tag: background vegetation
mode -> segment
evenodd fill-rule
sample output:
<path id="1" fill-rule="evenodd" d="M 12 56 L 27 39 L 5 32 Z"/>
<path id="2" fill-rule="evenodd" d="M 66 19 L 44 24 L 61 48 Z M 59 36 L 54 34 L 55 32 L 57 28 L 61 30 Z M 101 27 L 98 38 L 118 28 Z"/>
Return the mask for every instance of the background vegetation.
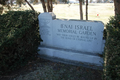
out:
<path id="1" fill-rule="evenodd" d="M 105 52 L 105 60 L 104 58 L 105 63 L 104 74 L 104 79 L 107 80 L 120 80 L 120 16 L 118 15 L 114 16 L 116 17 L 111 17 L 111 18 L 109 22 L 106 26 L 107 37 L 106 41 Z"/>
<path id="2" fill-rule="evenodd" d="M 29 11 L 11 11 L 6 14 L 0 15 L 0 74 L 3 74 L 17 69 L 25 65 L 30 60 L 36 59 L 35 58 L 37 54 L 38 45 L 40 44 L 40 40 L 41 40 L 39 35 L 38 18 L 38 14 L 37 12 Z"/>

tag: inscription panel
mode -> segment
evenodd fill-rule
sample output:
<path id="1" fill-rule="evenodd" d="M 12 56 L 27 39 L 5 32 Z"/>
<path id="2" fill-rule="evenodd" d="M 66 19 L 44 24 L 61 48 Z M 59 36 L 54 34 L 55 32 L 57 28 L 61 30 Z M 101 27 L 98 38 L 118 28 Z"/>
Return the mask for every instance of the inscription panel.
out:
<path id="1" fill-rule="evenodd" d="M 54 36 L 53 37 L 54 46 L 58 47 L 58 46 L 62 48 L 72 49 L 74 50 L 88 52 L 101 53 L 102 44 L 103 28 L 104 28 L 103 24 L 99 22 L 100 23 L 92 22 L 88 22 L 72 21 L 66 21 L 54 20 L 53 23 L 54 27 L 53 25 L 54 28 L 53 33 Z"/>

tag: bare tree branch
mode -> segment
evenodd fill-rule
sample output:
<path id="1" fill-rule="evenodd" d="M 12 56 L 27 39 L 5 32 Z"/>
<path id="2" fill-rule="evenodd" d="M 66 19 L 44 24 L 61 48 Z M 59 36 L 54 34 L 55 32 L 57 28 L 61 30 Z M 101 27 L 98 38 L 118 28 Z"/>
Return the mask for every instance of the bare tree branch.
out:
<path id="1" fill-rule="evenodd" d="M 86 20 L 88 20 L 88 0 L 86 0 Z"/>
<path id="2" fill-rule="evenodd" d="M 33 11 L 35 11 L 31 4 L 26 0 L 25 0 L 29 6 L 30 6 Z"/>

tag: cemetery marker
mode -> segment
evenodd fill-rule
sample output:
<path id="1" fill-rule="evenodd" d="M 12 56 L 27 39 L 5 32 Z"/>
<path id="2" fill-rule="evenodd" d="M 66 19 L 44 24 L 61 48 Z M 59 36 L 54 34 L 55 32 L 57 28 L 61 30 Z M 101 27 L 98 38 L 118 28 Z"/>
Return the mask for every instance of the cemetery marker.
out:
<path id="1" fill-rule="evenodd" d="M 104 26 L 102 22 L 93 21 L 89 21 L 71 20 L 61 20 L 55 19 L 55 15 L 52 13 L 41 13 L 38 17 L 39 20 L 40 34 L 43 41 L 39 47 L 37 48 L 41 50 L 38 52 L 40 55 L 41 56 L 48 56 L 54 58 L 58 58 L 68 60 L 75 61 L 79 62 L 92 64 L 98 66 L 102 66 L 103 60 L 98 54 L 102 54 L 104 50 L 104 45 L 103 34 Z"/>

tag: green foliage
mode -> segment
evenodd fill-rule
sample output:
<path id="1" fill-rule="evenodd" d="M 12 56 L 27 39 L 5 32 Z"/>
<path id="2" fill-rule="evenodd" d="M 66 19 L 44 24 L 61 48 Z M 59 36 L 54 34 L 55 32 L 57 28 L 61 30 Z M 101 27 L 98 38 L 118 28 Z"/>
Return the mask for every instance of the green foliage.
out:
<path id="1" fill-rule="evenodd" d="M 111 17 L 110 21 L 109 22 L 106 26 L 107 37 L 106 42 L 105 53 L 106 63 L 105 70 L 106 68 L 105 75 L 104 79 L 107 80 L 120 80 L 120 16 L 118 15 L 114 17 Z"/>
<path id="2" fill-rule="evenodd" d="M 37 53 L 38 45 L 40 44 L 40 40 L 41 40 L 39 36 L 38 21 L 38 14 L 37 12 L 29 11 L 11 11 L 6 14 L 0 15 L 0 74 L 4 74 L 17 69 L 25 65 L 30 60 L 36 59 L 35 58 L 35 57 Z"/>

